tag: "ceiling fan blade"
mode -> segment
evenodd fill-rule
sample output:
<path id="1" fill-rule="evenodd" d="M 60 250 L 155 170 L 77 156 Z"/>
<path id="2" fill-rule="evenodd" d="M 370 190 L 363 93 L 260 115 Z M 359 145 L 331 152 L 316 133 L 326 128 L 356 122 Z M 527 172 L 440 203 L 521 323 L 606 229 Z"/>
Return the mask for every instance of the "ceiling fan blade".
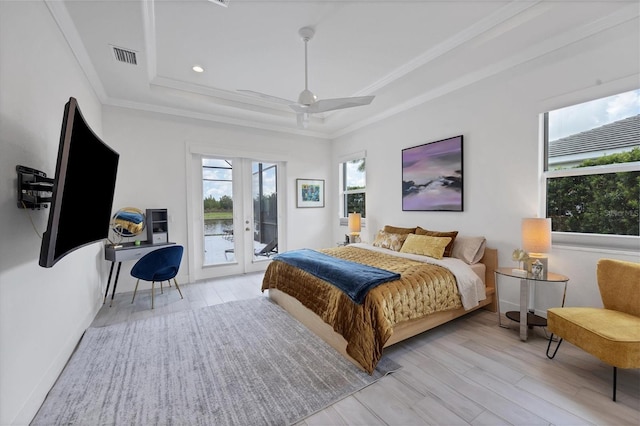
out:
<path id="1" fill-rule="evenodd" d="M 308 106 L 304 105 L 296 104 L 289 105 L 295 112 L 302 113 L 320 113 L 335 110 L 348 108 L 367 105 L 371 103 L 376 96 L 364 96 L 362 97 L 336 98 L 332 99 L 322 99 L 315 102 Z"/>
<path id="2" fill-rule="evenodd" d="M 375 96 L 368 96 L 341 98 L 325 99 L 317 100 L 316 96 L 308 89 L 308 43 L 313 37 L 316 31 L 311 27 L 303 27 L 298 32 L 304 42 L 305 76 L 305 89 L 301 92 L 297 102 L 249 90 L 242 90 L 238 89 L 238 91 L 252 96 L 256 96 L 275 103 L 287 105 L 297 114 L 297 123 L 299 127 L 308 128 L 309 114 L 315 113 L 319 113 L 348 108 L 367 105 L 372 102 Z"/>
<path id="3" fill-rule="evenodd" d="M 250 95 L 258 97 L 276 103 L 287 105 L 291 105 L 298 104 L 294 101 L 281 98 L 250 90 L 239 89 L 236 91 Z"/>

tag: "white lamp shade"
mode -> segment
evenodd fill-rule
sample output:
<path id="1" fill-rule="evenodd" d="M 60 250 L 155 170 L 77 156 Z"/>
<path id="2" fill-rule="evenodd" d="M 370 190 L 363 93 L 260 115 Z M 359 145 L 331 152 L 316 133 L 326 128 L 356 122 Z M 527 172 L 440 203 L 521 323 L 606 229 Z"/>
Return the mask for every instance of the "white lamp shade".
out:
<path id="1" fill-rule="evenodd" d="M 348 227 L 350 232 L 353 233 L 359 233 L 361 230 L 361 217 L 360 213 L 349 213 L 348 218 Z"/>
<path id="2" fill-rule="evenodd" d="M 551 249 L 551 218 L 526 218 L 522 220 L 522 244 L 525 251 L 532 253 L 548 253 Z"/>

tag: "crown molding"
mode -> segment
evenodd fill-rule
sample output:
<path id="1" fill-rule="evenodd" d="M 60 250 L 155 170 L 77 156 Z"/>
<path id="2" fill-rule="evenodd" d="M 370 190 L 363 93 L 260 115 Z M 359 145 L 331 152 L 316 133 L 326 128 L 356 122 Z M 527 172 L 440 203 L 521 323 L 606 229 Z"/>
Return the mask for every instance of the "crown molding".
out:
<path id="1" fill-rule="evenodd" d="M 108 97 L 100 79 L 93 65 L 76 28 L 69 14 L 64 2 L 52 0 L 44 0 L 45 3 L 78 62 L 100 102 L 104 104 L 105 101 Z"/>

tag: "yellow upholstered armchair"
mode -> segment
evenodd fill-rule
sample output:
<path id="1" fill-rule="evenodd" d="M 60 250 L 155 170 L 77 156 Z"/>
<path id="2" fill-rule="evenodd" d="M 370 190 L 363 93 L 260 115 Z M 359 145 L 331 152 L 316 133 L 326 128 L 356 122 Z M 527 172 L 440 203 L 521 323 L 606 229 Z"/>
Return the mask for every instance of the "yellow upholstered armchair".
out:
<path id="1" fill-rule="evenodd" d="M 551 333 L 546 353 L 548 358 L 554 358 L 563 339 L 588 352 L 613 367 L 613 400 L 616 401 L 616 388 L 617 368 L 640 368 L 640 263 L 601 258 L 597 265 L 597 280 L 604 308 L 580 307 L 549 308 L 547 312 L 548 329 Z M 558 337 L 556 349 L 550 354 L 554 333 Z"/>

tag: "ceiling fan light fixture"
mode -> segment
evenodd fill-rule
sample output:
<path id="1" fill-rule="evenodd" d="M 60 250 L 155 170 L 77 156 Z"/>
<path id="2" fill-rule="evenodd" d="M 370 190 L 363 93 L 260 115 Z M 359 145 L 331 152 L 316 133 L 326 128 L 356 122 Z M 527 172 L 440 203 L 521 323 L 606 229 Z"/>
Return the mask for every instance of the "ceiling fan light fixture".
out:
<path id="1" fill-rule="evenodd" d="M 230 0 L 207 0 L 210 2 L 224 7 L 228 7 L 228 4 Z"/>
<path id="2" fill-rule="evenodd" d="M 309 114 L 307 113 L 298 113 L 297 116 L 297 124 L 299 128 L 307 129 L 309 125 Z"/>

